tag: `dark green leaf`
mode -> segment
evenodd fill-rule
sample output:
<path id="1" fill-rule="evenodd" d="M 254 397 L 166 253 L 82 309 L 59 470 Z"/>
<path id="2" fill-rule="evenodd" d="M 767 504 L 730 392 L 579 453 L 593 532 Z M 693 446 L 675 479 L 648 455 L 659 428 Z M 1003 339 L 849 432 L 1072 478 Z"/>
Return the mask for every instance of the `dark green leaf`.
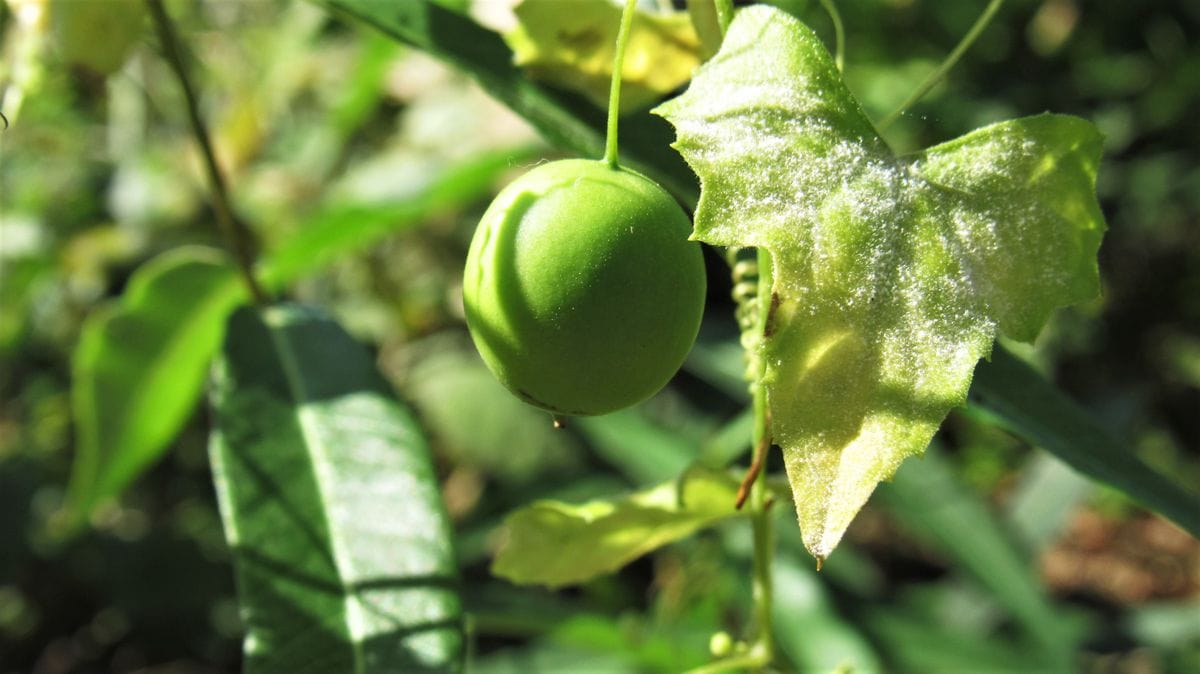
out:
<path id="1" fill-rule="evenodd" d="M 221 252 L 209 248 L 187 247 L 174 250 L 147 263 L 134 274 L 119 303 L 88 318 L 74 356 L 72 402 L 77 432 L 77 454 L 68 491 L 69 527 L 81 525 L 95 506 L 115 496 L 156 460 L 191 414 L 200 395 L 211 356 L 219 347 L 225 318 L 247 295 L 231 264 Z"/>
<path id="2" fill-rule="evenodd" d="M 979 365 L 972 393 L 977 402 L 993 412 L 998 420 L 1016 434 L 1052 453 L 1077 470 L 1095 480 L 1113 486 L 1144 506 L 1169 518 L 1194 535 L 1200 536 L 1200 495 L 1156 472 L 1139 459 L 1130 448 L 1115 441 L 1079 406 L 1061 393 L 1030 367 L 1002 348 L 997 348 L 990 361 Z"/>
<path id="3" fill-rule="evenodd" d="M 410 413 L 390 395 L 367 352 L 331 320 L 308 308 L 285 306 L 258 311 L 246 308 L 233 315 L 215 373 L 213 401 L 217 417 L 210 455 L 227 539 L 233 551 L 246 635 L 246 672 L 350 672 L 441 671 L 459 668 L 462 649 L 461 615 L 450 530 L 425 442 Z"/>
<path id="4" fill-rule="evenodd" d="M 505 522 L 505 539 L 492 566 L 493 573 L 519 584 L 539 584 L 555 587 L 579 583 L 616 570 L 640 556 L 738 513 L 734 506 L 738 482 L 727 473 L 694 467 L 678 479 L 620 499 L 601 500 L 575 505 L 552 501 L 537 502 L 512 514 Z"/>

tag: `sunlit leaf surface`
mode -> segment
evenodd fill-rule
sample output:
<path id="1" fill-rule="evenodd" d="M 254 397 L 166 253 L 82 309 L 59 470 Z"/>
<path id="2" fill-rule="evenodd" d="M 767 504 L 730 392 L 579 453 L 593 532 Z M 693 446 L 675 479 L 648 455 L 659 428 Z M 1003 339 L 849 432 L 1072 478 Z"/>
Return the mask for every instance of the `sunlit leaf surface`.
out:
<path id="1" fill-rule="evenodd" d="M 215 432 L 211 444 L 211 458 L 226 537 L 233 552 L 246 637 L 246 672 L 408 672 L 457 670 L 463 649 L 456 567 L 449 526 L 425 442 L 411 414 L 390 395 L 367 352 L 331 320 L 311 309 L 289 306 L 258 311 L 246 308 L 233 315 L 214 377 Z"/>
<path id="2" fill-rule="evenodd" d="M 77 453 L 67 497 L 73 527 L 83 522 L 95 506 L 116 495 L 160 456 L 194 409 L 202 390 L 210 359 L 219 346 L 225 318 L 247 295 L 226 255 L 209 248 L 183 246 L 150 261 L 133 275 L 120 302 L 88 317 L 74 355 L 72 404 L 78 436 Z"/>
<path id="3" fill-rule="evenodd" d="M 553 501 L 541 501 L 517 511 L 506 520 L 505 541 L 492 566 L 495 574 L 521 584 L 538 584 L 556 587 L 584 582 L 602 574 L 613 572 L 634 559 L 668 543 L 681 539 L 704 527 L 737 514 L 734 504 L 737 487 L 736 480 L 724 472 L 693 468 L 677 479 L 620 499 L 594 501 L 576 505 Z"/>
<path id="4" fill-rule="evenodd" d="M 997 332 L 1032 341 L 1053 308 L 1095 296 L 1098 290 L 1096 255 L 1104 227 L 1093 189 L 1102 139 L 1091 124 L 1076 118 L 1046 114 L 992 125 L 912 156 L 895 157 L 842 81 L 828 52 L 809 29 L 788 14 L 766 6 L 741 10 L 717 56 L 699 70 L 688 91 L 657 109 L 678 129 L 677 148 L 703 181 L 693 236 L 710 244 L 764 247 L 775 260 L 772 315 L 762 347 L 775 441 L 782 446 L 806 545 L 815 556 L 827 557 L 878 482 L 890 477 L 904 458 L 922 451 L 951 407 L 963 404 L 976 361 L 988 355 Z"/>
<path id="5" fill-rule="evenodd" d="M 621 7 L 610 0 L 524 0 L 515 10 L 519 25 L 503 37 L 514 52 L 515 62 L 535 78 L 582 93 L 598 105 L 607 107 Z M 686 12 L 658 13 L 639 11 L 635 13 L 622 69 L 622 91 L 620 110 L 622 114 L 646 107 L 688 81 L 692 71 L 700 62 L 700 41 Z"/>

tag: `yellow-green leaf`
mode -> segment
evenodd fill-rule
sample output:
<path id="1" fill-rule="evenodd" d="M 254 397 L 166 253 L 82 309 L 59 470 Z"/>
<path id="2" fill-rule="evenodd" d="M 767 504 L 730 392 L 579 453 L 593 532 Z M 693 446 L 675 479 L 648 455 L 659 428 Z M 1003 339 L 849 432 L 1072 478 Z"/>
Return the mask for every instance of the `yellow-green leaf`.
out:
<path id="1" fill-rule="evenodd" d="M 601 106 L 607 105 L 621 8 L 610 0 L 524 0 L 515 10 L 519 25 L 503 37 L 513 50 L 516 64 L 525 68 L 530 77 L 580 92 Z M 636 11 L 622 70 L 622 93 L 620 110 L 623 114 L 646 107 L 686 82 L 700 61 L 700 41 L 686 12 L 658 13 Z"/>
<path id="2" fill-rule="evenodd" d="M 519 584 L 539 584 L 556 587 L 584 582 L 600 575 L 613 572 L 640 556 L 738 513 L 734 506 L 738 482 L 727 473 L 697 466 L 690 469 L 677 479 L 619 499 L 598 500 L 576 505 L 553 501 L 538 501 L 510 515 L 505 522 L 505 540 L 493 564 L 492 572 Z"/>
<path id="3" fill-rule="evenodd" d="M 895 157 L 840 78 L 832 59 L 813 32 L 786 13 L 766 6 L 741 10 L 716 57 L 700 69 L 687 92 L 657 109 L 677 128 L 677 148 L 703 181 L 693 237 L 712 244 L 765 247 L 774 259 L 773 313 L 761 346 L 775 441 L 782 446 L 806 546 L 817 557 L 827 557 L 879 481 L 889 478 L 904 458 L 922 452 L 951 407 L 963 404 L 976 362 L 990 353 L 997 332 L 1032 341 L 1053 308 L 1095 296 L 1099 288 L 1096 254 L 1105 225 L 1093 191 L 1102 138 L 1091 124 L 1078 118 L 1047 114 L 995 124 L 912 156 Z"/>

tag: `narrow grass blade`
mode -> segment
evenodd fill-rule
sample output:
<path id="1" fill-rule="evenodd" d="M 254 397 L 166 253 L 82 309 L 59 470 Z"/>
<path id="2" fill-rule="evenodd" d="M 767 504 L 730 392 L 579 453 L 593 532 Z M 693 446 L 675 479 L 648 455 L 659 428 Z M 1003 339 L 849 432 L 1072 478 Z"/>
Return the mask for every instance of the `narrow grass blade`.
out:
<path id="1" fill-rule="evenodd" d="M 1030 442 L 1054 454 L 1072 467 L 1090 478 L 1119 490 L 1140 504 L 1172 520 L 1195 536 L 1200 536 L 1200 495 L 1150 468 L 1133 453 L 1131 448 L 1116 441 L 1083 409 L 1056 389 L 1034 370 L 999 345 L 994 351 L 991 361 L 979 363 L 971 393 L 972 401 L 991 411 L 999 423 Z"/>
<path id="2" fill-rule="evenodd" d="M 1037 641 L 1046 653 L 1060 662 L 1068 662 L 1075 648 L 1068 636 L 1061 628 L 1058 613 L 1042 591 L 1030 565 L 979 497 L 957 481 L 935 447 L 930 447 L 922 460 L 905 462 L 892 481 L 877 492 L 891 511 L 913 532 L 934 544 L 962 569 L 976 578 L 1016 618 L 1030 638 Z"/>

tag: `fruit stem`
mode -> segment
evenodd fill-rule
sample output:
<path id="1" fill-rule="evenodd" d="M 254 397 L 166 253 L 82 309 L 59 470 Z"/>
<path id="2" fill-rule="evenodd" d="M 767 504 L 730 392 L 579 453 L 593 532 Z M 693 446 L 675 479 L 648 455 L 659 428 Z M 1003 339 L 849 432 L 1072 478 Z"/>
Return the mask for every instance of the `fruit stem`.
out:
<path id="1" fill-rule="evenodd" d="M 606 147 L 603 161 L 614 169 L 618 167 L 618 122 L 620 103 L 620 94 L 621 76 L 626 46 L 628 42 L 637 0 L 626 0 L 622 13 L 615 50 L 608 111 Z"/>
<path id="2" fill-rule="evenodd" d="M 877 125 L 877 129 L 881 132 L 885 130 L 893 123 L 907 110 L 939 83 L 954 66 L 960 58 L 982 33 L 1003 4 L 1004 0 L 991 0 L 969 31 L 946 58 L 904 102 Z"/>
<path id="3" fill-rule="evenodd" d="M 225 180 L 216 160 L 210 139 L 200 114 L 196 94 L 182 59 L 179 39 L 175 32 L 161 0 L 146 0 L 147 5 L 166 59 L 182 88 L 192 132 L 201 150 L 208 177 L 216 220 L 238 265 L 248 290 L 255 304 L 263 307 L 269 303 L 268 295 L 257 281 L 253 271 L 254 257 L 253 235 L 245 225 L 234 216 Z"/>

